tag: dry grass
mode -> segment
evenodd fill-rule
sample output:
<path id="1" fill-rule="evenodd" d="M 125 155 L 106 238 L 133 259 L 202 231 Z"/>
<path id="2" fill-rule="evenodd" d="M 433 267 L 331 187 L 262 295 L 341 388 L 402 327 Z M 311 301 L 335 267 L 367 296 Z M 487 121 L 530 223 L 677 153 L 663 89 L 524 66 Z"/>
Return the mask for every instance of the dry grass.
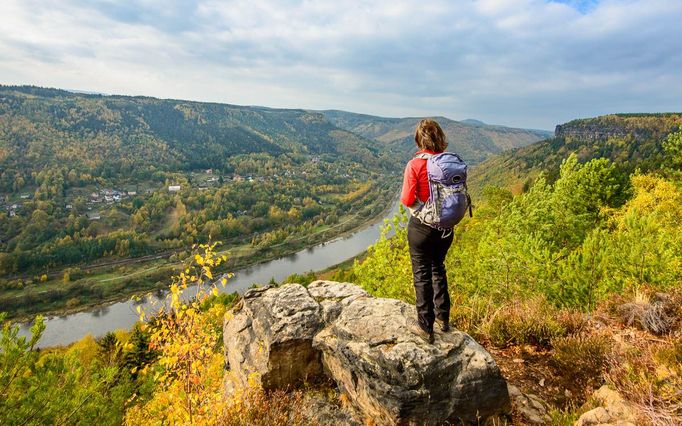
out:
<path id="1" fill-rule="evenodd" d="M 552 340 L 553 352 L 549 363 L 554 368 L 557 375 L 575 384 L 584 389 L 584 393 L 589 393 L 603 382 L 603 377 L 612 348 L 613 342 L 607 335 L 583 333 L 564 337 L 560 337 Z"/>
<path id="2" fill-rule="evenodd" d="M 682 340 L 678 338 L 674 341 L 652 341 L 643 336 L 637 336 L 626 349 L 614 354 L 609 360 L 605 378 L 618 391 L 655 425 L 677 425 L 682 424 Z"/>
<path id="3" fill-rule="evenodd" d="M 661 335 L 670 333 L 675 327 L 679 321 L 677 309 L 680 301 L 669 294 L 655 293 L 652 297 L 643 292 L 637 292 L 632 301 L 623 304 L 617 307 L 617 311 L 623 323 L 628 326 L 635 326 L 656 335 Z"/>
<path id="4" fill-rule="evenodd" d="M 580 313 L 560 310 L 547 302 L 543 297 L 537 296 L 532 298 L 508 303 L 497 310 L 481 327 L 481 332 L 494 344 L 499 347 L 503 347 L 511 345 L 530 344 L 548 348 L 551 344 L 552 339 L 577 333 L 585 327 L 585 322 Z"/>
<path id="5" fill-rule="evenodd" d="M 583 413 L 594 407 L 590 404 L 592 391 L 605 383 L 617 391 L 641 418 L 636 424 L 667 425 L 682 425 L 682 289 L 675 289 L 669 294 L 642 291 L 631 297 L 614 296 L 596 309 L 587 319 L 578 313 L 556 309 L 543 304 L 543 300 L 532 299 L 525 302 L 516 301 L 500 308 L 483 321 L 478 338 L 488 348 L 509 382 L 517 386 L 524 392 L 536 394 L 551 405 L 553 421 L 559 424 L 571 424 Z"/>
<path id="6" fill-rule="evenodd" d="M 463 294 L 452 294 L 452 308 L 450 314 L 450 322 L 453 327 L 457 329 L 465 332 L 477 338 L 482 336 L 481 329 L 482 325 L 487 323 L 491 317 L 495 314 L 495 305 L 492 300 L 483 297 L 473 298 L 466 298 Z"/>
<path id="7" fill-rule="evenodd" d="M 604 305 L 602 311 L 609 313 L 615 318 L 608 326 L 619 348 L 609 359 L 605 380 L 621 393 L 625 399 L 634 404 L 638 411 L 653 425 L 682 425 L 682 287 L 670 289 L 665 295 L 644 288 L 628 298 L 616 297 Z"/>
<path id="8" fill-rule="evenodd" d="M 287 392 L 282 391 L 266 392 L 255 389 L 251 389 L 226 407 L 219 424 L 227 426 L 273 426 L 286 425 L 301 426 L 307 424 L 304 418 L 302 407 L 303 403 L 303 393 L 299 391 Z"/>

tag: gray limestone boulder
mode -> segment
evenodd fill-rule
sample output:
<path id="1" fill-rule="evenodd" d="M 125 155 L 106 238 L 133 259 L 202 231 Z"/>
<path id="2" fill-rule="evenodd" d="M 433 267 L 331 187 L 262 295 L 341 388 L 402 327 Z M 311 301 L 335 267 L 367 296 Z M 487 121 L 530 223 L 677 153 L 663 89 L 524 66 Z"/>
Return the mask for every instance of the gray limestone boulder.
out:
<path id="1" fill-rule="evenodd" d="M 313 346 L 322 352 L 322 360 L 326 370 L 363 414 L 378 424 L 442 424 L 446 422 L 482 423 L 509 410 L 509 397 L 506 383 L 492 357 L 467 334 L 456 331 L 437 334 L 435 344 L 430 345 L 409 330 L 409 324 L 415 315 L 414 307 L 398 300 L 371 298 L 358 298 L 346 306 L 336 320 L 314 337 Z"/>
<path id="2" fill-rule="evenodd" d="M 246 292 L 240 304 L 227 314 L 224 326 L 224 345 L 230 370 L 226 376 L 227 391 L 237 386 L 259 385 L 266 389 L 288 389 L 305 382 L 329 379 L 335 381 L 361 419 L 370 419 L 376 424 L 407 424 L 482 423 L 510 410 L 507 385 L 491 356 L 467 334 L 457 331 L 437 333 L 435 344 L 429 344 L 408 329 L 415 316 L 415 307 L 396 300 L 373 298 L 356 285 L 317 280 L 306 288 L 297 284 L 287 284 L 280 287 L 255 289 Z"/>
<path id="3" fill-rule="evenodd" d="M 226 314 L 223 330 L 223 337 L 226 358 L 230 368 L 226 382 L 227 387 L 245 387 L 249 385 L 259 385 L 266 389 L 285 389 L 309 380 L 314 380 L 322 375 L 319 352 L 311 347 L 312 338 L 321 328 L 321 307 L 300 284 L 289 284 L 276 288 L 260 288 L 247 291 L 238 305 Z"/>
<path id="4" fill-rule="evenodd" d="M 238 386 L 259 385 L 266 389 L 288 389 L 306 382 L 314 382 L 324 377 L 319 352 L 312 348 L 312 338 L 326 323 L 333 320 L 340 314 L 342 306 L 359 297 L 368 296 L 365 291 L 353 284 L 324 281 L 315 281 L 306 288 L 298 284 L 287 284 L 280 287 L 265 287 L 248 290 L 239 304 L 226 315 L 223 330 L 223 338 L 226 357 L 230 370 L 225 382 L 228 389 Z"/>

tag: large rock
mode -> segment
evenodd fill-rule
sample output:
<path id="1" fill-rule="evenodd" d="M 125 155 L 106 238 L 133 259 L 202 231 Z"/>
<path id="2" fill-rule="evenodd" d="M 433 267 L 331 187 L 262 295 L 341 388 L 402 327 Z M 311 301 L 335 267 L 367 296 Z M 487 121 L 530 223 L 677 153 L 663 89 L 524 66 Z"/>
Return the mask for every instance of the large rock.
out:
<path id="1" fill-rule="evenodd" d="M 415 315 L 414 307 L 403 302 L 389 299 L 359 298 L 347 305 L 335 321 L 314 337 L 313 347 L 321 350 L 324 366 L 330 375 L 359 407 L 363 413 L 379 424 L 441 424 L 448 421 L 477 423 L 509 410 L 509 399 L 506 383 L 491 356 L 467 334 L 457 331 L 437 335 L 433 345 L 427 343 L 409 330 L 409 325 Z"/>
<path id="2" fill-rule="evenodd" d="M 266 389 L 284 389 L 308 380 L 314 380 L 322 374 L 319 352 L 311 347 L 312 338 L 321 328 L 321 309 L 319 303 L 314 300 L 303 286 L 296 284 L 291 284 L 276 288 L 260 288 L 247 291 L 238 306 L 226 315 L 223 333 L 225 352 L 230 369 L 227 387 L 240 386 L 259 385 Z"/>
<path id="3" fill-rule="evenodd" d="M 312 340 L 315 334 L 321 330 L 325 323 L 333 320 L 340 314 L 342 306 L 359 297 L 367 296 L 366 292 L 357 286 L 346 283 L 316 281 L 306 288 L 298 284 L 288 284 L 274 288 L 266 287 L 248 290 L 237 307 L 227 313 L 223 328 L 224 348 L 230 371 L 225 384 L 230 388 L 237 386 L 259 385 L 266 389 L 287 389 L 305 383 L 319 380 L 323 375 L 320 353 L 312 348 Z"/>
<path id="4" fill-rule="evenodd" d="M 231 369 L 227 381 L 230 386 L 262 385 L 265 389 L 286 388 L 327 376 L 335 381 L 361 416 L 372 419 L 376 424 L 442 424 L 446 422 L 482 423 L 486 420 L 509 410 L 509 397 L 506 384 L 490 355 L 467 334 L 456 331 L 437 333 L 435 345 L 429 344 L 411 332 L 408 325 L 415 317 L 415 307 L 396 300 L 373 298 L 356 285 L 317 280 L 306 288 L 297 284 L 288 284 L 278 288 L 263 288 L 246 292 L 242 303 L 227 315 L 224 327 L 224 341 L 227 358 Z"/>

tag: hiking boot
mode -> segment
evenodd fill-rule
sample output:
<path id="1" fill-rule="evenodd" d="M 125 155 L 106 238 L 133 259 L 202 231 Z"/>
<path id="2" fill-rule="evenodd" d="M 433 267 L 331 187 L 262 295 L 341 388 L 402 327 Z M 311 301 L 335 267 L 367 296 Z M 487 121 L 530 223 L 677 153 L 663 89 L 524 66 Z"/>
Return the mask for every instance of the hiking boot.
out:
<path id="1" fill-rule="evenodd" d="M 450 330 L 449 321 L 448 319 L 438 319 L 437 317 L 436 322 L 440 328 L 442 332 L 447 332 Z"/>
<path id="2" fill-rule="evenodd" d="M 433 344 L 435 340 L 434 333 L 428 331 L 423 328 L 415 321 L 410 324 L 410 331 L 422 338 L 425 341 L 430 344 Z"/>

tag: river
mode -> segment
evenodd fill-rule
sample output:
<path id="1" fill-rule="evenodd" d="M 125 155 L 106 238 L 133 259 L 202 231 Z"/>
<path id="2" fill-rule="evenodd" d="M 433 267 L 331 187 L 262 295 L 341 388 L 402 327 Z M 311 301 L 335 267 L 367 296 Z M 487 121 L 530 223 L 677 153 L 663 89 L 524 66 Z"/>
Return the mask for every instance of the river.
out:
<path id="1" fill-rule="evenodd" d="M 312 270 L 318 271 L 343 262 L 363 252 L 378 239 L 385 218 L 392 218 L 397 212 L 400 204 L 396 202 L 388 214 L 375 222 L 351 234 L 300 251 L 293 254 L 236 271 L 224 289 L 218 285 L 221 292 L 242 292 L 255 284 L 265 284 L 273 278 L 278 282 L 295 273 L 301 274 Z M 163 296 L 157 295 L 140 302 L 128 300 L 95 307 L 87 311 L 45 318 L 46 328 L 36 347 L 46 347 L 69 344 L 79 340 L 88 334 L 99 336 L 118 329 L 130 329 L 138 319 L 136 309 L 139 305 L 147 312 L 152 312 Z M 19 331 L 23 335 L 28 335 L 31 323 L 23 323 Z M 184 293 L 190 297 L 196 290 L 191 288 Z"/>

